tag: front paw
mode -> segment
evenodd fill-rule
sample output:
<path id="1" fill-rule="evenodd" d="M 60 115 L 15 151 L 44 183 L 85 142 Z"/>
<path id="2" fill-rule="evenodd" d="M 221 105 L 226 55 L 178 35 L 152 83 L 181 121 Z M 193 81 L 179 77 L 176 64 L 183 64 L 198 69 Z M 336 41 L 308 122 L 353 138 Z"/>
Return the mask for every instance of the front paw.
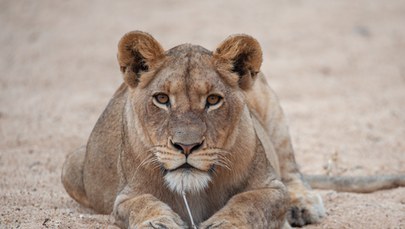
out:
<path id="1" fill-rule="evenodd" d="M 290 190 L 291 204 L 289 211 L 287 214 L 287 219 L 289 223 L 293 226 L 303 226 L 307 224 L 310 224 L 319 222 L 321 218 L 325 217 L 325 211 L 322 200 L 320 195 L 311 190 L 304 189 L 303 191 L 302 189 L 298 191 Z"/>
<path id="2" fill-rule="evenodd" d="M 239 227 L 242 225 L 240 225 L 236 222 L 232 222 L 228 220 L 224 219 L 219 219 L 215 220 L 209 220 L 201 224 L 198 228 L 201 229 L 214 229 L 218 228 L 225 229 L 229 229 L 242 228 L 244 227 Z M 237 226 L 238 224 L 239 226 Z"/>
<path id="3" fill-rule="evenodd" d="M 187 225 L 178 217 L 174 217 L 163 216 L 155 218 L 154 218 L 143 222 L 138 225 L 135 225 L 130 228 L 134 229 L 174 229 L 187 228 Z"/>

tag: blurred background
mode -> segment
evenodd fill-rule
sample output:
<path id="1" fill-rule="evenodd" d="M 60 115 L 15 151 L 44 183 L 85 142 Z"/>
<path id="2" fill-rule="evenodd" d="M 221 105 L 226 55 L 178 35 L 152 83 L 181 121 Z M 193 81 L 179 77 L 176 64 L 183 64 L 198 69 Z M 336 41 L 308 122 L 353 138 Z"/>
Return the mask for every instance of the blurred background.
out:
<path id="1" fill-rule="evenodd" d="M 117 44 L 122 35 L 131 30 L 140 30 L 150 33 L 167 49 L 183 43 L 198 44 L 212 50 L 230 34 L 245 33 L 257 38 L 263 47 L 264 60 L 262 68 L 272 87 L 278 94 L 288 119 L 298 162 L 303 172 L 315 174 L 350 175 L 405 174 L 405 1 L 350 0 L 330 1 L 317 0 L 189 1 L 184 0 L 156 1 L 139 0 L 135 1 L 81 1 L 77 0 L 61 1 L 48 0 L 28 1 L 0 0 L 0 227 L 13 227 L 33 228 L 48 227 L 75 228 L 104 227 L 113 223 L 112 217 L 97 215 L 74 202 L 65 192 L 60 182 L 60 173 L 65 155 L 85 143 L 98 117 L 122 80 L 116 59 Z M 388 228 L 405 228 L 405 187 L 364 195 L 321 191 L 329 214 L 322 223 L 308 228 L 381 228 L 381 222 Z"/>

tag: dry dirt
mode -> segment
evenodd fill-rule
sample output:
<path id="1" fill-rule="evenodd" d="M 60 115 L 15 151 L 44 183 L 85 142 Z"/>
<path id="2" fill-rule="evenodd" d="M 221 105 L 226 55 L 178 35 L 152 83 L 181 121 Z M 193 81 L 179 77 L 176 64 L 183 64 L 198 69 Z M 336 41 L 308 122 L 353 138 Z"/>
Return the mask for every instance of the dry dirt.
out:
<path id="1" fill-rule="evenodd" d="M 257 38 L 262 45 L 264 53 L 263 70 L 268 77 L 271 85 L 278 93 L 288 119 L 298 162 L 305 173 L 324 174 L 328 171 L 336 175 L 405 174 L 405 2 L 398 0 L 384 1 L 364 0 L 352 1 L 348 0 L 330 1 L 317 0 L 209 1 L 108 1 L 0 0 L 0 228 L 114 228 L 112 216 L 99 215 L 78 205 L 65 192 L 60 181 L 61 168 L 66 154 L 85 143 L 95 122 L 115 90 L 122 81 L 116 61 L 116 46 L 119 39 L 125 32 L 136 29 L 150 32 L 167 48 L 183 43 L 194 43 L 212 49 L 227 36 L 234 33 L 247 33 Z M 405 187 L 368 194 L 339 193 L 332 191 L 321 191 L 327 210 L 327 217 L 319 224 L 306 228 L 405 228 Z"/>

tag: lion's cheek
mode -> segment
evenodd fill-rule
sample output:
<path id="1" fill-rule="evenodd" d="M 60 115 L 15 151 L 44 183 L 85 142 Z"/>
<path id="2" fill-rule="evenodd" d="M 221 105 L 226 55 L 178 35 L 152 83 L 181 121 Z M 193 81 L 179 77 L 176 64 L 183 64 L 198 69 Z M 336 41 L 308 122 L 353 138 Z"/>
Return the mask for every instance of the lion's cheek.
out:
<path id="1" fill-rule="evenodd" d="M 166 145 L 169 138 L 168 129 L 168 123 L 165 118 L 159 115 L 147 113 L 139 111 L 138 112 L 137 118 L 143 133 L 148 140 L 148 144 L 153 145 Z"/>

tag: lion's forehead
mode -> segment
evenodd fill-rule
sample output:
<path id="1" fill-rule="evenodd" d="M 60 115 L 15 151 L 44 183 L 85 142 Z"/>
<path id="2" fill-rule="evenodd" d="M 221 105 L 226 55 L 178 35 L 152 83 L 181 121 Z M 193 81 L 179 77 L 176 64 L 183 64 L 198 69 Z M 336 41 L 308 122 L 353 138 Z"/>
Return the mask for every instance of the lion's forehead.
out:
<path id="1" fill-rule="evenodd" d="M 192 56 L 192 55 L 196 56 L 203 55 L 212 56 L 212 52 L 208 50 L 203 47 L 198 45 L 188 44 L 183 44 L 172 48 L 165 53 L 168 56 L 173 56 L 177 57 L 186 56 Z"/>
<path id="2" fill-rule="evenodd" d="M 187 96 L 204 96 L 210 93 L 216 92 L 223 89 L 225 86 L 219 76 L 211 60 L 212 57 L 210 53 L 205 52 L 200 46 L 187 45 L 183 45 L 178 48 L 180 51 L 173 54 L 168 54 L 168 59 L 156 77 L 156 81 L 155 82 L 158 89 L 173 95 L 187 94 Z"/>

